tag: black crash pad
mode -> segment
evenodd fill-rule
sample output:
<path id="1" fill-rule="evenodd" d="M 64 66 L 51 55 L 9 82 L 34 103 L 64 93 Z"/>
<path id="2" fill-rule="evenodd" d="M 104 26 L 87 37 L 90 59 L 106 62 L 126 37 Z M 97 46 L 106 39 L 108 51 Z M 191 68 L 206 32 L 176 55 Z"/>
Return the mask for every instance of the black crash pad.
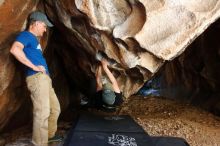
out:
<path id="1" fill-rule="evenodd" d="M 75 127 L 75 131 L 81 131 L 105 132 L 143 132 L 141 133 L 145 132 L 142 128 L 142 127 L 137 124 L 136 123 L 131 117 L 127 115 L 117 116 L 98 116 L 90 114 L 86 115 L 83 115 L 79 118 L 77 126 Z"/>
<path id="2" fill-rule="evenodd" d="M 167 137 L 150 137 L 131 117 L 127 115 L 121 116 L 100 116 L 89 114 L 85 114 L 80 116 L 77 123 L 69 133 L 65 142 L 63 146 L 188 146 L 184 139 L 179 138 Z"/>

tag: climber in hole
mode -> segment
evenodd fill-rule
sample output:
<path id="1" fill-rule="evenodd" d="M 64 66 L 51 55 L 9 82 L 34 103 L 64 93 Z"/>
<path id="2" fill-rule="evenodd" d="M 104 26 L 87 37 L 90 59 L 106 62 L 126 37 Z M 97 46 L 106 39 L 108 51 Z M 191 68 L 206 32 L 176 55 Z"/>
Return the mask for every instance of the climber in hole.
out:
<path id="1" fill-rule="evenodd" d="M 26 30 L 19 33 L 11 47 L 10 51 L 15 58 L 25 66 L 26 78 L 26 83 L 29 90 L 31 94 L 31 98 L 33 105 L 33 125 L 32 144 L 39 146 L 47 146 L 49 142 L 62 141 L 62 137 L 55 134 L 57 130 L 57 121 L 60 114 L 60 105 L 57 97 L 52 86 L 52 82 L 50 76 L 47 64 L 45 59 L 43 56 L 41 46 L 39 40 L 47 29 L 47 27 L 51 27 L 53 26 L 45 14 L 39 11 L 34 11 L 29 15 Z"/>
<path id="2" fill-rule="evenodd" d="M 97 108 L 113 110 L 118 106 L 120 106 L 123 102 L 122 94 L 120 90 L 119 86 L 116 79 L 108 67 L 110 65 L 110 61 L 106 59 L 99 53 L 96 55 L 96 59 L 99 60 L 98 66 L 97 66 L 96 70 L 96 74 L 95 78 L 96 86 L 95 92 L 92 96 L 89 101 L 89 105 Z"/>

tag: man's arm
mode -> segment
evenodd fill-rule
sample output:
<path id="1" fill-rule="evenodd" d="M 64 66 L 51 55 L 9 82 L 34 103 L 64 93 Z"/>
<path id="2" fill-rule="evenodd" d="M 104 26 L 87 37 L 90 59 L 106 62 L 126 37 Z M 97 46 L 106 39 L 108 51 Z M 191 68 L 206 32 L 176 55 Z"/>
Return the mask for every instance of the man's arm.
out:
<path id="1" fill-rule="evenodd" d="M 112 84 L 112 89 L 113 87 L 114 92 L 119 93 L 121 92 L 119 87 L 117 81 L 114 76 L 111 72 L 108 67 L 108 63 L 107 60 L 103 59 L 101 61 L 103 69 L 107 75 Z"/>
<path id="2" fill-rule="evenodd" d="M 96 71 L 96 91 L 98 91 L 102 90 L 102 83 L 101 78 L 102 74 L 102 70 L 101 66 L 98 66 L 97 70 Z"/>
<path id="3" fill-rule="evenodd" d="M 45 70 L 46 69 L 42 66 L 35 66 L 26 56 L 23 51 L 24 46 L 23 45 L 23 44 L 17 41 L 15 41 L 12 45 L 11 50 L 10 48 L 10 53 L 20 62 L 30 68 L 34 70 L 34 71 L 46 73 Z"/>

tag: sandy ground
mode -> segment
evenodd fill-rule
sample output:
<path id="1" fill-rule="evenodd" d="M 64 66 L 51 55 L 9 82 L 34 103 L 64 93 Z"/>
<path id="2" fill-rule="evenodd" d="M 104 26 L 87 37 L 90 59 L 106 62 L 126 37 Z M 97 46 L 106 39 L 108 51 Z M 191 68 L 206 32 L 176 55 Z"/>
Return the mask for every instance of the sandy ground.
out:
<path id="1" fill-rule="evenodd" d="M 128 113 L 142 126 L 149 135 L 156 136 L 170 136 L 181 137 L 187 140 L 188 143 L 192 146 L 220 146 L 220 117 L 217 117 L 203 110 L 191 106 L 186 104 L 182 104 L 175 101 L 170 100 L 161 98 L 147 97 L 138 97 L 132 96 L 130 99 L 121 110 L 119 114 L 124 114 Z"/>
<path id="2" fill-rule="evenodd" d="M 217 117 L 201 109 L 192 106 L 167 99 L 155 97 L 148 97 L 134 96 L 129 98 L 120 109 L 117 110 L 117 112 L 111 114 L 110 115 L 120 115 L 127 114 L 131 115 L 137 123 L 139 123 L 148 134 L 152 136 L 171 136 L 184 138 L 191 146 L 220 146 L 220 117 Z M 11 133 L 5 134 L 0 137 L 0 145 L 11 146 L 30 146 L 31 126 L 29 125 Z M 65 137 L 69 130 L 71 126 L 72 122 L 59 122 L 59 133 Z M 99 114 L 110 114 L 95 110 L 90 110 L 91 112 L 95 112 Z M 52 146 L 63 146 L 62 142 L 49 145 Z"/>

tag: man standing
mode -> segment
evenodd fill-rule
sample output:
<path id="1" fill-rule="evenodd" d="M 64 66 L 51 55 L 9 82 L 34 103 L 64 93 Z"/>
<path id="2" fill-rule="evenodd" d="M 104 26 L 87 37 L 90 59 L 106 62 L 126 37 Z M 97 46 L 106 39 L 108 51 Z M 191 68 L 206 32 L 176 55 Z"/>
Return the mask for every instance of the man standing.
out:
<path id="1" fill-rule="evenodd" d="M 39 146 L 47 146 L 49 142 L 57 141 L 61 141 L 62 137 L 55 135 L 57 128 L 57 122 L 60 112 L 60 105 L 56 95 L 52 86 L 52 82 L 49 73 L 48 67 L 45 59 L 43 56 L 41 46 L 38 39 L 43 36 L 44 32 L 46 32 L 47 28 L 53 26 L 49 21 L 44 13 L 37 11 L 31 13 L 28 19 L 27 27 L 27 31 L 22 31 L 17 37 L 10 50 L 10 51 L 18 61 L 25 65 L 26 69 L 26 80 L 27 86 L 31 94 L 31 98 L 33 105 L 33 127 L 32 144 Z"/>

